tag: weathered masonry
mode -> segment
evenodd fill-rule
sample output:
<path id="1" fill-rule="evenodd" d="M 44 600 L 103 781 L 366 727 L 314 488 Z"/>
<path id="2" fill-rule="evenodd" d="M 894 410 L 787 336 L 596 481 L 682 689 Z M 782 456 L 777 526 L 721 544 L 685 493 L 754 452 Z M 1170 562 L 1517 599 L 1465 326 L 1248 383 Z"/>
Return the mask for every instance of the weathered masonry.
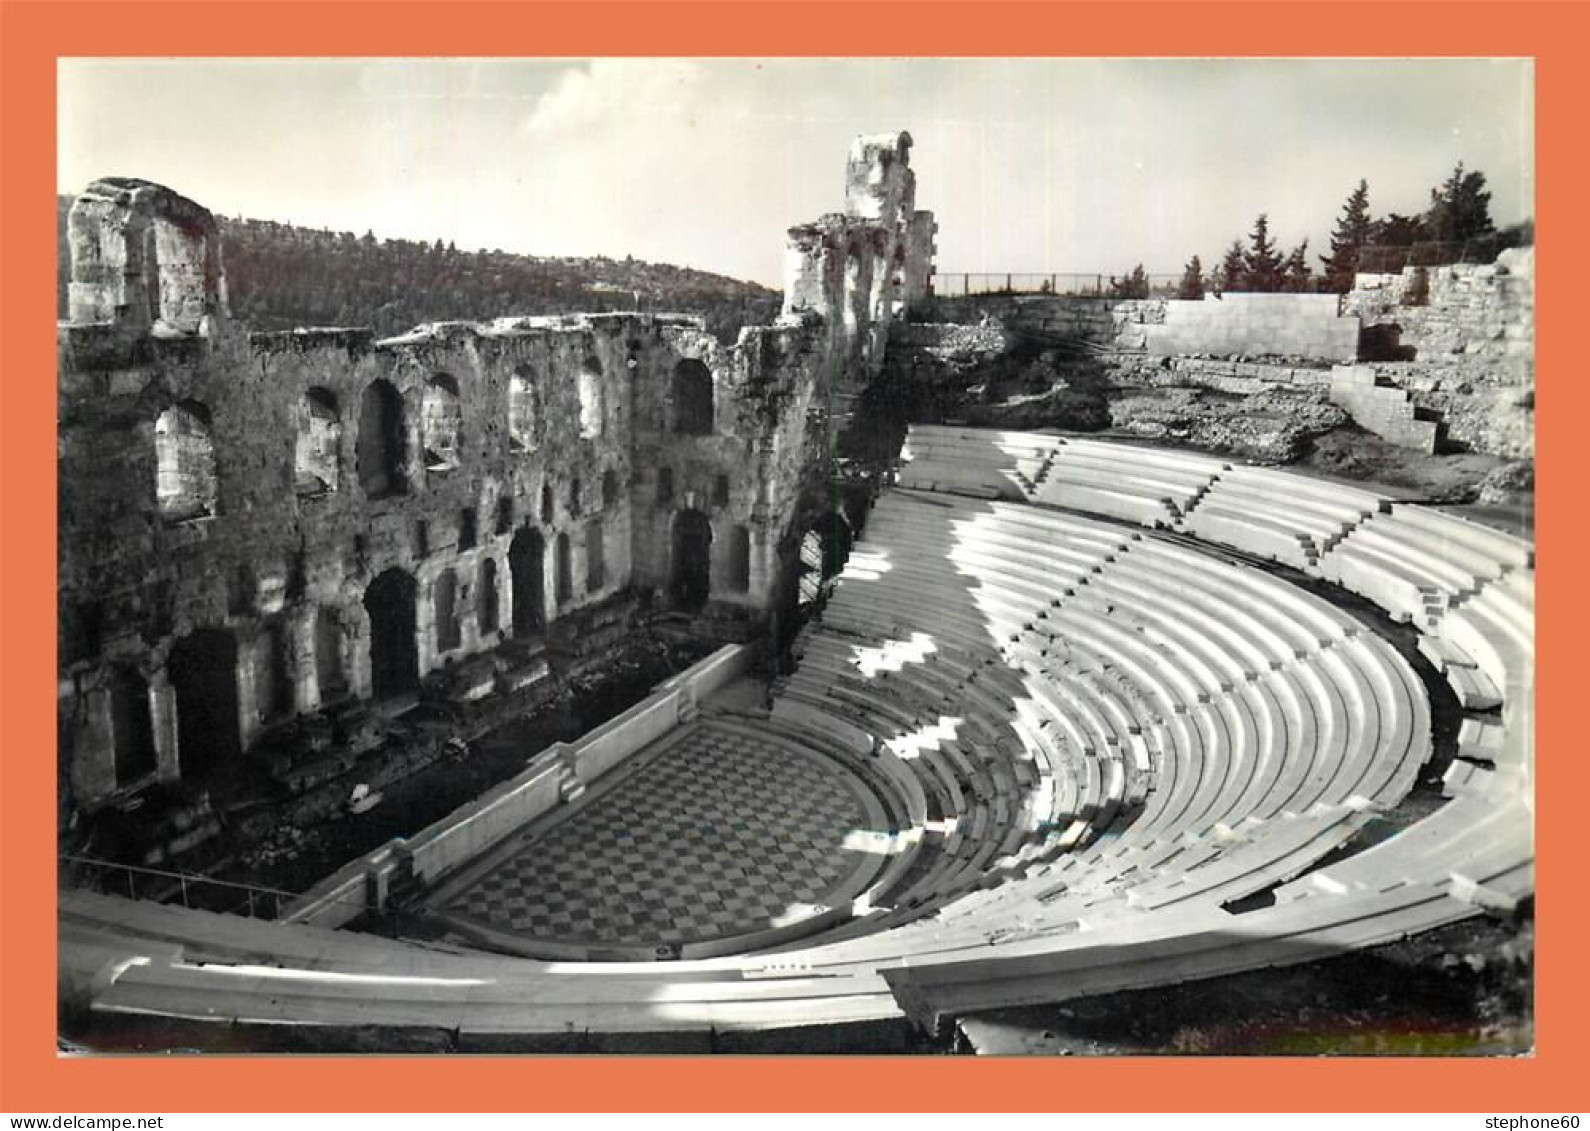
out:
<path id="1" fill-rule="evenodd" d="M 824 517 L 830 472 L 830 398 L 835 385 L 877 371 L 890 320 L 927 288 L 932 255 L 932 216 L 915 210 L 909 134 L 858 138 L 847 168 L 846 212 L 791 231 L 786 312 L 772 325 L 747 327 L 727 346 L 686 315 L 604 314 L 431 324 L 379 341 L 368 329 L 322 328 L 251 334 L 230 322 L 218 227 L 203 207 L 162 186 L 125 178 L 96 181 L 78 198 L 70 216 L 70 320 L 59 327 L 59 728 L 63 767 L 74 805 L 92 805 L 154 783 L 224 774 L 274 725 L 342 701 L 402 699 L 434 674 L 514 640 L 537 640 L 556 619 L 599 602 L 649 596 L 655 608 L 758 626 L 800 577 L 802 535 Z"/>

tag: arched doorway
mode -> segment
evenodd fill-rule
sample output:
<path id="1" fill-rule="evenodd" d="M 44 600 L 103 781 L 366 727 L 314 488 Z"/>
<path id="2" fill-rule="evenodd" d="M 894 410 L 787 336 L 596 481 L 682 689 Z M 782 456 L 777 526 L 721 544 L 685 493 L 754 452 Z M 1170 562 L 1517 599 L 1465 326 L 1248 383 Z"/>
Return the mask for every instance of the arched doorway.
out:
<path id="1" fill-rule="evenodd" d="M 498 631 L 498 617 L 497 567 L 494 559 L 486 558 L 481 561 L 477 580 L 476 597 L 476 613 L 477 631 L 481 638 Z"/>
<path id="2" fill-rule="evenodd" d="M 806 530 L 800 547 L 799 586 L 799 604 L 804 607 L 815 602 L 821 594 L 825 584 L 842 571 L 851 549 L 853 536 L 850 526 L 843 516 L 836 511 L 830 511 L 823 515 Z"/>
<path id="3" fill-rule="evenodd" d="M 526 526 L 516 533 L 510 545 L 509 558 L 512 592 L 513 632 L 517 638 L 541 632 L 545 624 L 544 563 L 544 540 L 539 530 Z"/>
<path id="4" fill-rule="evenodd" d="M 416 640 L 416 583 L 411 575 L 395 567 L 381 574 L 367 586 L 363 602 L 370 620 L 370 652 L 373 696 L 377 699 L 394 697 L 414 690 L 418 683 L 418 658 Z"/>
<path id="5" fill-rule="evenodd" d="M 670 591 L 674 606 L 686 611 L 698 611 L 705 605 L 710 595 L 711 581 L 712 529 L 707 516 L 698 510 L 688 509 L 677 514 L 673 525 L 671 582 Z"/>
<path id="6" fill-rule="evenodd" d="M 177 721 L 178 758 L 182 777 L 188 781 L 202 777 L 217 769 L 234 765 L 241 757 L 237 676 L 237 645 L 231 634 L 217 629 L 199 629 L 180 639 L 172 649 L 166 665 L 174 692 Z"/>

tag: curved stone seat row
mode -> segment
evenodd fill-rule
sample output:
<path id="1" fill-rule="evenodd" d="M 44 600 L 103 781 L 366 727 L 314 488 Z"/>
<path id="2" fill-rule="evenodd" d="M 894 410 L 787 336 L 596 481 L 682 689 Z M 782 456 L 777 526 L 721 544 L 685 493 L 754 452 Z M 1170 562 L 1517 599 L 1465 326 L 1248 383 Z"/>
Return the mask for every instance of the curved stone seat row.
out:
<path id="1" fill-rule="evenodd" d="M 994 503 L 927 502 L 901 491 L 881 500 L 867 526 L 861 566 L 844 574 L 791 687 L 847 699 L 834 686 L 863 679 L 846 670 L 845 650 L 863 654 L 865 644 L 830 646 L 828 628 L 837 624 L 849 639 L 886 638 L 913 623 L 925 641 L 993 650 L 1029 679 L 1003 700 L 980 705 L 951 684 L 930 689 L 914 717 L 873 705 L 873 725 L 888 734 L 941 717 L 952 702 L 993 717 L 992 727 L 1015 730 L 1044 769 L 1022 812 L 1060 831 L 1064 849 L 1077 849 L 1121 824 L 1108 849 L 1111 863 L 1130 871 L 1130 851 L 1144 844 L 1169 859 L 1178 840 L 1193 841 L 1255 821 L 1336 806 L 1331 837 L 1305 839 L 1323 854 L 1356 828 L 1347 805 L 1396 804 L 1428 753 L 1428 711 L 1412 671 L 1378 640 L 1362 640 L 1358 623 L 1273 578 L 1083 519 Z M 936 649 L 865 678 L 876 696 L 930 681 L 940 651 Z M 1184 611 L 1192 606 L 1208 625 L 1230 625 L 1232 606 L 1251 612 L 1263 643 L 1248 648 L 1243 617 L 1223 636 L 1189 630 Z M 998 857 L 1012 875 L 1055 857 L 1042 837 Z M 1198 857 L 1201 865 L 1242 844 L 1235 836 Z M 1059 590 L 1042 586 L 1044 577 L 1063 579 Z M 1301 850 L 1291 846 L 1277 855 L 1294 860 Z M 1021 899 L 1001 889 L 999 902 Z"/>
<path id="2" fill-rule="evenodd" d="M 957 430 L 937 466 L 965 474 L 968 491 L 949 478 L 923 481 L 949 493 L 885 492 L 818 623 L 801 639 L 802 665 L 777 692 L 764 725 L 845 759 L 890 799 L 891 859 L 847 924 L 767 953 L 659 964 L 555 963 L 426 949 L 377 937 L 250 921 L 73 892 L 62 894 L 62 982 L 93 1008 L 240 1021 L 442 1026 L 485 1041 L 498 1034 L 725 1032 L 906 1017 L 925 1023 L 970 1010 L 1138 988 L 1325 957 L 1514 904 L 1532 891 L 1533 556 L 1527 546 L 1430 509 L 1387 504 L 1356 489 L 1224 466 L 1186 506 L 1168 495 L 1183 534 L 1198 534 L 1200 507 L 1255 512 L 1239 498 L 1297 497 L 1291 525 L 1330 559 L 1366 525 L 1410 535 L 1407 554 L 1363 540 L 1381 559 L 1336 581 L 1396 614 L 1389 564 L 1445 588 L 1436 622 L 1414 615 L 1431 656 L 1491 681 L 1501 710 L 1465 719 L 1443 787 L 1450 801 L 1398 832 L 1354 852 L 1357 832 L 1408 791 L 1428 751 L 1429 711 L 1417 673 L 1366 623 L 1275 577 L 1143 529 L 1171 512 L 1104 499 L 1103 520 L 988 498 L 1035 496 L 1068 455 L 1111 458 L 1117 483 L 1166 484 L 1176 472 L 1205 473 L 1208 457 L 1066 438 Z M 1277 536 L 1215 522 L 1208 537 L 1261 558 Z M 1446 542 L 1464 548 L 1439 563 L 1462 574 L 1420 571 Z"/>
<path id="3" fill-rule="evenodd" d="M 911 428 L 899 482 L 902 487 L 958 489 L 971 494 L 1029 501 L 1112 516 L 1152 526 L 1170 525 L 1191 507 L 1226 464 L 1215 458 L 1143 448 L 1125 469 L 1113 453 L 1117 445 L 1032 433 L 998 432 L 944 426 L 916 425 Z"/>

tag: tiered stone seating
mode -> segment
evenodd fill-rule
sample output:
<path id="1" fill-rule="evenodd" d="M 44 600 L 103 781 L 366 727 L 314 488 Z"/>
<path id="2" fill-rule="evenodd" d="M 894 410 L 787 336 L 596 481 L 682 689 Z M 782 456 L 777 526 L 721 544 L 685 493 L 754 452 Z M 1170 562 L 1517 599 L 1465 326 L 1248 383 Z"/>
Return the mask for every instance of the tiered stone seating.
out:
<path id="1" fill-rule="evenodd" d="M 1532 553 L 1518 541 L 1451 516 L 1412 505 L 1393 505 L 1389 514 L 1372 515 L 1322 556 L 1318 564 L 1318 574 L 1372 600 L 1400 620 L 1413 621 L 1423 628 L 1433 627 L 1449 607 L 1476 593 L 1482 586 L 1528 564 Z"/>
<path id="2" fill-rule="evenodd" d="M 990 498 L 1023 499 L 1063 508 L 1101 514 L 1148 526 L 1165 526 L 1177 521 L 1228 464 L 1210 457 L 1072 438 L 927 425 L 912 425 L 906 444 L 908 460 L 899 476 L 900 486 Z"/>
<path id="3" fill-rule="evenodd" d="M 1357 524 L 1381 509 L 1381 499 L 1368 492 L 1259 468 L 1237 466 L 1224 471 L 1177 527 L 1199 539 L 1224 544 L 1301 569 L 1309 569 Z"/>
<path id="4" fill-rule="evenodd" d="M 467 1034 L 716 1030 L 908 1017 L 925 1024 L 957 1012 L 1158 985 L 1334 955 L 1514 904 L 1532 891 L 1533 555 L 1526 545 L 1438 513 L 1275 472 L 1201 466 L 1203 458 L 1045 436 L 914 429 L 915 469 L 934 493 L 885 492 L 819 620 L 802 634 L 798 670 L 779 685 L 764 724 L 842 759 L 890 801 L 891 860 L 845 924 L 769 953 L 662 964 L 557 964 L 425 950 L 395 941 L 239 920 L 71 893 L 63 898 L 62 965 L 95 1008 L 262 1020 L 440 1026 Z M 1464 702 L 1492 712 L 1465 720 L 1443 787 L 1450 801 L 1397 833 L 1354 853 L 1358 832 L 1407 793 L 1430 748 L 1430 710 L 1416 673 L 1368 624 L 1267 573 L 1204 554 L 1180 539 L 1035 506 L 975 498 L 993 466 L 992 493 L 1036 499 L 1075 471 L 1069 502 L 1149 525 L 1185 516 L 1179 531 L 1287 562 L 1332 579 L 1427 630 L 1421 648 L 1457 687 L 1465 671 L 1479 689 Z M 283 965 L 284 974 L 198 965 L 191 958 Z M 1125 497 L 1159 501 L 1128 516 Z M 1275 902 L 1235 913 L 1265 890 Z"/>

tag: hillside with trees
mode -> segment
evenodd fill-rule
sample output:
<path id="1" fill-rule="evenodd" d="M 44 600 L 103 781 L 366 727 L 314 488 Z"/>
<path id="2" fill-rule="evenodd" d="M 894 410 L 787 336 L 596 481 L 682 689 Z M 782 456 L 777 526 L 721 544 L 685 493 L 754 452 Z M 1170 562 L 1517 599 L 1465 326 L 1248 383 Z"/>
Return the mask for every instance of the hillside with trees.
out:
<path id="1" fill-rule="evenodd" d="M 459 251 L 450 244 L 364 236 L 262 220 L 218 218 L 233 317 L 256 331 L 305 326 L 370 326 L 380 335 L 397 334 L 423 322 L 458 319 L 485 320 L 500 316 L 611 311 L 676 311 L 701 314 L 715 333 L 729 338 L 744 324 L 769 321 L 779 312 L 780 294 L 762 286 L 692 269 L 626 259 L 543 257 L 497 251 Z M 58 317 L 66 317 L 69 268 L 66 227 L 72 197 L 58 196 Z"/>

